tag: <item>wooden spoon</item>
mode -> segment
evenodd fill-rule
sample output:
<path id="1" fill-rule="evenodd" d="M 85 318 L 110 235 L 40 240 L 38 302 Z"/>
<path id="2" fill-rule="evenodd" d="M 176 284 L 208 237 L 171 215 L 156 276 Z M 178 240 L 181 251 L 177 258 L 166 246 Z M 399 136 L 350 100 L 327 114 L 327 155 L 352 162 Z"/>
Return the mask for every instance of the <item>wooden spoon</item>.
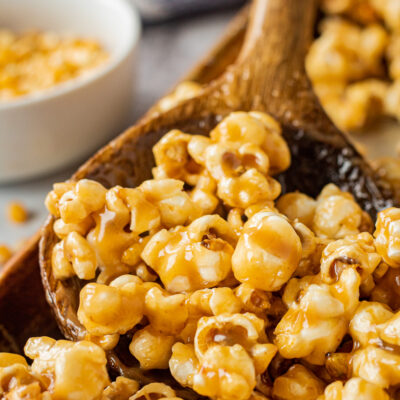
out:
<path id="1" fill-rule="evenodd" d="M 345 138 L 333 125 L 326 116 L 311 89 L 303 68 L 305 53 L 312 37 L 313 24 L 316 7 L 316 0 L 257 0 L 253 4 L 249 30 L 239 60 L 224 75 L 197 97 L 160 116 L 147 120 L 129 130 L 102 150 L 75 174 L 74 179 L 88 178 L 97 180 L 109 187 L 115 185 L 134 186 L 151 177 L 151 168 L 153 164 L 152 147 L 164 133 L 173 128 L 178 128 L 190 133 L 205 134 L 225 115 L 233 110 L 263 110 L 272 113 L 284 126 L 284 135 L 292 150 L 292 167 L 280 177 L 286 190 L 300 190 L 315 196 L 324 184 L 334 182 L 343 189 L 351 191 L 363 207 L 373 215 L 381 208 L 391 204 L 386 193 L 382 193 L 373 177 L 371 170 Z M 76 317 L 80 289 L 83 283 L 77 279 L 58 281 L 53 278 L 51 266 L 51 251 L 57 239 L 52 230 L 53 218 L 49 218 L 41 243 L 40 258 L 43 279 L 49 301 L 64 334 L 71 339 L 83 338 L 86 332 Z M 116 351 L 109 352 L 110 365 L 123 374 L 137 378 L 144 382 L 154 377 L 144 375 L 137 367 L 127 351 L 122 340 Z"/>
<path id="2" fill-rule="evenodd" d="M 151 168 L 154 164 L 152 147 L 169 129 L 176 128 L 192 134 L 206 134 L 228 113 L 235 110 L 258 110 L 270 112 L 282 123 L 284 136 L 289 144 L 292 154 L 292 167 L 279 177 L 285 191 L 299 190 L 315 197 L 325 184 L 333 182 L 345 190 L 352 192 L 360 205 L 374 217 L 378 210 L 392 204 L 388 192 L 382 191 L 374 177 L 371 169 L 343 135 L 331 122 L 323 111 L 312 90 L 304 70 L 304 58 L 312 37 L 317 0 L 254 0 L 251 10 L 249 27 L 241 53 L 237 61 L 221 78 L 216 80 L 198 96 L 161 115 L 146 120 L 127 131 L 99 152 L 73 175 L 75 180 L 86 178 L 97 180 L 108 187 L 119 185 L 133 187 L 151 177 Z M 85 330 L 78 320 L 76 315 L 79 299 L 79 291 L 85 283 L 76 278 L 61 281 L 54 278 L 51 265 L 51 252 L 58 240 L 53 231 L 54 217 L 49 217 L 40 244 L 40 260 L 42 276 L 48 299 L 62 331 L 66 337 L 75 340 L 85 337 Z M 123 336 L 117 348 L 108 353 L 110 366 L 119 373 L 139 380 L 143 383 L 156 379 L 167 380 L 165 374 L 160 377 L 140 370 L 136 362 L 127 349 L 128 339 Z"/>

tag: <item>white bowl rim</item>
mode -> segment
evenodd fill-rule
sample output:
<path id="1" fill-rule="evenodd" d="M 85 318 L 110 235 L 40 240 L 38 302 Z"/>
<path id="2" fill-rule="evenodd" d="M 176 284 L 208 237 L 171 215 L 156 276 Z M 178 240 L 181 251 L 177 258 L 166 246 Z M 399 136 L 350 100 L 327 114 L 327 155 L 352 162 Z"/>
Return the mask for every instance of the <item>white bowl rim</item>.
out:
<path id="1" fill-rule="evenodd" d="M 129 55 L 131 51 L 138 43 L 141 31 L 141 21 L 137 10 L 132 3 L 129 3 L 128 0 L 100 0 L 105 1 L 117 7 L 121 7 L 129 18 L 129 25 L 130 39 L 124 48 L 104 64 L 97 67 L 85 74 L 77 77 L 68 81 L 63 82 L 50 88 L 7 101 L 0 101 L 0 112 L 5 110 L 14 109 L 30 105 L 49 101 L 90 85 L 95 81 L 107 75 L 125 60 Z"/>

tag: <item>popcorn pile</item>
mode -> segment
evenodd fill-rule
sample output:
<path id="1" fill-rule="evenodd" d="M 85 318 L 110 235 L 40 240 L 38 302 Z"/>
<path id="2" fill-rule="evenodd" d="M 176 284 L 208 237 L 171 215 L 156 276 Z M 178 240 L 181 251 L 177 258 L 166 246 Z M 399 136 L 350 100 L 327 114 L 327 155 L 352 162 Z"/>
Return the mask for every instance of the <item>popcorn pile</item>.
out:
<path id="1" fill-rule="evenodd" d="M 350 195 L 332 184 L 327 185 L 316 199 L 301 193 L 281 194 L 280 183 L 272 177 L 290 166 L 290 153 L 279 126 L 268 114 L 236 112 L 228 116 L 205 137 L 172 130 L 154 146 L 155 166 L 152 179 L 135 188 L 114 187 L 107 189 L 97 182 L 85 180 L 55 184 L 45 202 L 54 219 L 54 231 L 59 241 L 53 246 L 52 273 L 58 281 L 73 278 L 83 280 L 77 316 L 87 332 L 85 341 L 75 343 L 44 338 L 29 339 L 25 354 L 34 361 L 30 368 L 20 356 L 5 354 L 0 356 L 0 392 L 11 399 L 20 392 L 39 399 L 107 399 L 170 398 L 175 396 L 173 389 L 157 382 L 138 390 L 139 383 L 120 377 L 110 385 L 104 353 L 117 347 L 121 336 L 128 334 L 130 357 L 138 362 L 142 371 L 167 369 L 177 383 L 211 399 L 222 400 L 392 399 L 400 381 L 400 320 L 397 282 L 400 263 L 400 209 L 390 208 L 379 213 L 374 233 L 371 219 Z"/>
<path id="2" fill-rule="evenodd" d="M 400 119 L 400 4 L 398 0 L 321 0 L 321 7 L 327 16 L 322 21 L 320 28 L 321 34 L 312 45 L 306 59 L 306 68 L 315 90 L 327 113 L 339 128 L 344 131 L 358 131 L 380 116 L 385 115 Z"/>

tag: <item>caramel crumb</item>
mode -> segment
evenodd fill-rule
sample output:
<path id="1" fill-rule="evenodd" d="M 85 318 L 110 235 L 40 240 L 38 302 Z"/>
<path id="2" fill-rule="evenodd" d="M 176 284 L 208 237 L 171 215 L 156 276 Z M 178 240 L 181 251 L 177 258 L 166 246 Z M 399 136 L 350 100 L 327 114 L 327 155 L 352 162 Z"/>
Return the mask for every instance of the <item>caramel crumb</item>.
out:
<path id="1" fill-rule="evenodd" d="M 12 202 L 8 205 L 7 210 L 8 219 L 13 223 L 14 223 L 18 224 L 26 222 L 28 218 L 28 212 L 24 205 L 18 202 Z"/>
<path id="2" fill-rule="evenodd" d="M 0 245 L 0 266 L 4 265 L 11 257 L 12 256 L 12 252 L 8 246 L 1 244 Z"/>

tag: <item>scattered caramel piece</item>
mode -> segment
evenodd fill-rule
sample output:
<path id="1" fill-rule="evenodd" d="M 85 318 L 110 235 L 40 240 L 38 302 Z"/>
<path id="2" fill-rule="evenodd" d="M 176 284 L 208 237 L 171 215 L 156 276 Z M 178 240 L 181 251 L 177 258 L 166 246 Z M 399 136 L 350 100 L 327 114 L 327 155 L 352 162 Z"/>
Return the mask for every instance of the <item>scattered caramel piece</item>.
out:
<path id="1" fill-rule="evenodd" d="M 13 223 L 18 224 L 26 222 L 29 216 L 29 214 L 27 210 L 23 204 L 18 202 L 10 202 L 7 207 L 7 215 L 9 220 Z"/>
<path id="2" fill-rule="evenodd" d="M 0 245 L 0 266 L 4 265 L 11 257 L 12 256 L 12 252 L 8 246 L 1 244 Z"/>

